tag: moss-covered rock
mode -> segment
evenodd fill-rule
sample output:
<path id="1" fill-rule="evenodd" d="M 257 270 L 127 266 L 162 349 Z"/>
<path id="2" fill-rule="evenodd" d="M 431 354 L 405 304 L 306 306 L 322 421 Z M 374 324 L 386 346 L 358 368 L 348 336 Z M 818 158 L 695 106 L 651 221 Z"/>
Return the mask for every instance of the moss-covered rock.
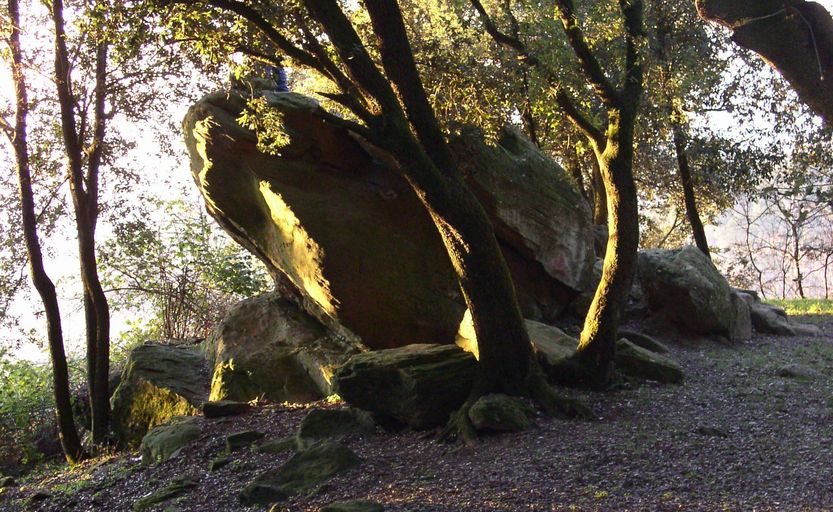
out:
<path id="1" fill-rule="evenodd" d="M 558 372 L 567 359 L 574 355 L 579 341 L 555 327 L 526 319 L 526 324 L 533 350 L 539 363 L 546 374 L 551 376 Z"/>
<path id="2" fill-rule="evenodd" d="M 661 314 L 678 327 L 702 334 L 713 334 L 731 337 L 734 333 L 735 316 L 737 312 L 732 303 L 730 295 L 731 289 L 728 283 L 704 254 L 695 247 L 687 246 L 680 249 L 671 250 L 657 249 L 640 251 L 638 261 L 638 278 L 647 300 L 653 310 Z"/>
<path id="3" fill-rule="evenodd" d="M 264 437 L 266 435 L 262 432 L 250 430 L 232 433 L 226 437 L 226 449 L 228 453 L 230 453 L 250 446 Z"/>
<path id="4" fill-rule="evenodd" d="M 515 432 L 526 430 L 530 424 L 530 417 L 534 411 L 520 399 L 501 394 L 491 394 L 479 398 L 472 406 L 469 411 L 469 418 L 476 429 L 480 431 Z"/>
<path id="5" fill-rule="evenodd" d="M 136 512 L 140 512 L 152 508 L 172 499 L 185 494 L 189 490 L 197 487 L 197 482 L 186 477 L 176 479 L 169 484 L 163 487 L 149 495 L 134 502 L 133 509 Z"/>
<path id="6" fill-rule="evenodd" d="M 372 412 L 383 420 L 394 420 L 418 429 L 435 427 L 446 422 L 451 412 L 460 407 L 469 393 L 476 373 L 476 361 L 473 355 L 454 345 L 436 345 L 418 344 L 399 348 L 369 352 L 356 355 L 337 371 L 334 380 L 336 391 L 341 398 L 354 407 Z"/>
<path id="7" fill-rule="evenodd" d="M 383 512 L 384 508 L 383 505 L 376 502 L 364 500 L 357 500 L 353 501 L 342 501 L 333 503 L 320 508 L 318 512 Z"/>
<path id="8" fill-rule="evenodd" d="M 208 379 L 206 362 L 200 348 L 191 346 L 176 346 L 156 344 L 144 344 L 133 349 L 130 353 L 119 384 L 111 398 L 113 428 L 121 446 L 135 447 L 150 429 L 167 421 L 175 416 L 200 414 L 200 405 L 208 399 Z"/>
<path id="9" fill-rule="evenodd" d="M 628 376 L 641 379 L 648 379 L 663 383 L 681 383 L 684 377 L 681 367 L 674 361 L 666 357 L 638 346 L 623 338 L 618 341 L 616 347 L 615 363 L 617 370 Z"/>
<path id="10" fill-rule="evenodd" d="M 568 358 L 574 354 L 579 341 L 564 333 L 561 329 L 533 320 L 525 319 L 525 323 L 535 355 L 545 372 L 553 371 Z M 467 352 L 472 353 L 477 359 L 479 356 L 476 335 L 470 313 L 467 309 L 459 328 L 455 344 Z"/>
<path id="11" fill-rule="evenodd" d="M 232 458 L 225 456 L 218 456 L 209 461 L 208 467 L 209 471 L 216 471 L 226 466 L 232 462 Z"/>
<path id="12" fill-rule="evenodd" d="M 282 453 L 286 451 L 294 451 L 298 450 L 298 440 L 296 436 L 289 437 L 272 439 L 259 444 L 255 447 L 255 451 L 259 453 Z"/>
<path id="13" fill-rule="evenodd" d="M 239 402 L 230 400 L 206 401 L 202 406 L 202 411 L 205 418 L 213 418 L 239 415 L 249 411 L 253 408 L 248 402 Z"/>
<path id="14" fill-rule="evenodd" d="M 299 492 L 321 483 L 335 475 L 348 470 L 359 465 L 361 461 L 357 455 L 347 448 L 333 441 L 324 441 L 295 454 L 280 468 L 262 473 L 242 489 L 240 496 L 241 502 L 246 505 L 267 504 L 285 500 Z"/>
<path id="15" fill-rule="evenodd" d="M 201 419 L 194 417 L 181 416 L 172 418 L 168 423 L 157 426 L 145 435 L 141 442 L 140 448 L 143 464 L 159 463 L 176 456 L 180 450 L 197 440 L 200 436 L 202 431 Z"/>
<path id="16" fill-rule="evenodd" d="M 368 413 L 352 409 L 312 409 L 302 421 L 296 433 L 297 444 L 301 449 L 324 439 L 336 439 L 352 433 L 361 432 L 372 432 L 375 426 L 372 419 Z"/>
<path id="17" fill-rule="evenodd" d="M 300 403 L 313 401 L 332 394 L 331 377 L 335 369 L 352 355 L 367 349 L 355 339 L 338 336 L 292 302 L 281 298 L 275 291 L 244 300 L 232 307 L 205 342 L 208 359 L 213 371 L 210 400 L 232 400 L 244 402 L 263 396 L 272 401 L 279 402 L 286 401 Z"/>

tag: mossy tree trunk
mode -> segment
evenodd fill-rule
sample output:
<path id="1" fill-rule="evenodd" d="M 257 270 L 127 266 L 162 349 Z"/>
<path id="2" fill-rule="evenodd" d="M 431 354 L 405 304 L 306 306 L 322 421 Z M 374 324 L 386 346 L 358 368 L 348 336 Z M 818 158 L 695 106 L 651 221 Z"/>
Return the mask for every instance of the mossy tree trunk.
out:
<path id="1" fill-rule="evenodd" d="M 533 363 L 531 348 L 511 278 L 485 211 L 465 184 L 440 129 L 421 83 L 397 3 L 392 0 L 367 0 L 365 4 L 380 45 L 383 68 L 390 81 L 378 71 L 347 18 L 334 0 L 310 0 L 305 2 L 313 16 L 324 28 L 355 80 L 366 93 L 377 100 L 381 108 L 380 115 L 369 123 L 371 141 L 390 151 L 400 163 L 403 173 L 431 216 L 441 236 L 457 274 L 459 284 L 472 315 L 480 356 L 476 394 L 492 392 L 524 393 Z"/>
<path id="2" fill-rule="evenodd" d="M 53 386 L 60 442 L 67 461 L 72 464 L 78 462 L 86 457 L 75 426 L 71 406 L 69 380 L 60 313 L 55 287 L 45 270 L 37 228 L 26 128 L 29 107 L 26 84 L 23 73 L 24 65 L 20 42 L 20 22 L 18 0 L 9 0 L 8 4 L 11 32 L 9 39 L 11 51 L 11 62 L 16 102 L 15 127 L 3 126 L 14 148 L 18 178 L 22 223 L 32 281 L 42 300 L 47 324 L 47 336 L 52 367 Z"/>

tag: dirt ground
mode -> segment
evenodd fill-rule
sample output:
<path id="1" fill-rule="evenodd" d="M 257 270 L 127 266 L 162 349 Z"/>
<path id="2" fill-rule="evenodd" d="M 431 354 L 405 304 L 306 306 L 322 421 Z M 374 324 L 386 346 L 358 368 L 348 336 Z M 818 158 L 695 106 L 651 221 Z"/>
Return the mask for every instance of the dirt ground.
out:
<path id="1" fill-rule="evenodd" d="M 324 504 L 347 499 L 369 499 L 383 504 L 388 511 L 729 510 L 833 510 L 833 318 L 827 316 L 799 317 L 800 322 L 817 323 L 825 333 L 819 338 L 756 335 L 751 341 L 730 345 L 704 340 L 662 338 L 685 371 L 685 382 L 679 386 L 624 382 L 603 393 L 563 391 L 582 398 L 597 413 L 597 421 L 565 421 L 538 415 L 532 428 L 520 434 L 484 436 L 475 448 L 437 443 L 430 432 L 356 434 L 343 440 L 363 461 L 360 466 L 272 510 L 315 511 Z M 271 507 L 243 507 L 237 497 L 241 488 L 263 470 L 279 467 L 291 454 L 261 454 L 246 450 L 234 453 L 232 463 L 212 473 L 207 463 L 224 449 L 225 434 L 254 428 L 274 439 L 292 434 L 307 411 L 304 407 L 271 405 L 232 419 L 206 420 L 201 439 L 176 458 L 156 466 L 144 467 L 134 452 L 91 461 L 73 470 L 57 467 L 43 469 L 0 491 L 0 510 L 19 511 L 130 511 L 134 502 L 179 476 L 189 476 L 197 487 L 155 509 L 192 511 L 267 510 Z M 799 378 L 778 376 L 787 364 L 799 364 L 810 376 Z M 37 502 L 31 499 L 40 490 L 49 494 Z M 313 407 L 343 407 L 321 402 Z"/>

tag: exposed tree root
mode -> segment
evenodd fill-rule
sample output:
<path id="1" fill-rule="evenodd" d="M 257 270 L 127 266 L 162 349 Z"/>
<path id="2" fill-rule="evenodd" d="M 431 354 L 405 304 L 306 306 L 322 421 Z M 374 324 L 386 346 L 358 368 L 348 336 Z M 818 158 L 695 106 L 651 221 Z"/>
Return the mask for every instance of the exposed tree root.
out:
<path id="1" fill-rule="evenodd" d="M 559 418 L 590 420 L 596 419 L 593 411 L 579 400 L 561 395 L 548 383 L 542 371 L 537 368 L 531 372 L 527 388 L 527 392 L 523 394 L 536 401 L 548 415 Z M 460 408 L 452 414 L 448 422 L 438 435 L 439 441 L 448 442 L 460 441 L 466 446 L 471 447 L 477 444 L 478 437 L 477 432 L 469 416 L 469 411 L 479 398 L 487 394 L 486 392 L 473 390 L 472 394 Z"/>
<path id="2" fill-rule="evenodd" d="M 452 442 L 459 440 L 465 445 L 471 447 L 477 444 L 477 433 L 469 417 L 469 411 L 480 396 L 475 397 L 471 397 L 456 411 L 451 416 L 448 423 L 439 434 L 439 441 Z"/>
<path id="3" fill-rule="evenodd" d="M 547 382 L 542 372 L 536 371 L 531 376 L 529 385 L 531 397 L 538 402 L 547 414 L 556 417 L 570 419 L 580 419 L 589 420 L 596 419 L 593 411 L 579 400 L 561 395 L 555 391 L 551 385 Z"/>

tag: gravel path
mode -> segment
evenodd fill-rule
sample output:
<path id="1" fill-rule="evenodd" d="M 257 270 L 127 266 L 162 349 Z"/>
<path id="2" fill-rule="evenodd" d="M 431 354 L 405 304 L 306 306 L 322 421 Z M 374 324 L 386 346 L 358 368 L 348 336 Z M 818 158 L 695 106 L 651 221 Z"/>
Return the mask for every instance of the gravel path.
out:
<path id="1" fill-rule="evenodd" d="M 357 435 L 344 440 L 364 461 L 361 466 L 274 510 L 312 511 L 329 502 L 346 499 L 369 499 L 383 503 L 388 511 L 747 510 L 833 510 L 833 317 L 804 317 L 821 326 L 826 335 L 819 338 L 758 336 L 752 341 L 730 346 L 709 342 L 687 343 L 668 338 L 662 339 L 686 371 L 686 380 L 681 386 L 661 386 L 650 383 L 626 383 L 607 393 L 571 392 L 592 406 L 600 419 L 593 422 L 565 421 L 539 416 L 525 433 L 484 437 L 475 449 L 439 444 L 424 433 L 406 432 Z M 239 418 L 207 421 L 202 438 L 179 457 L 155 467 L 143 468 L 133 454 L 88 464 L 71 472 L 56 472 L 27 481 L 0 494 L 0 510 L 62 511 L 67 510 L 131 511 L 133 502 L 178 476 L 191 476 L 199 486 L 157 510 L 270 510 L 266 507 L 243 508 L 237 498 L 238 490 L 262 470 L 280 466 L 290 455 L 235 452 L 232 464 L 210 473 L 206 464 L 222 450 L 225 434 L 253 427 L 273 438 L 291 435 L 307 410 L 269 405 Z M 817 373 L 805 379 L 779 377 L 779 369 L 792 362 Z M 52 496 L 36 503 L 27 500 L 38 489 L 48 489 Z"/>

